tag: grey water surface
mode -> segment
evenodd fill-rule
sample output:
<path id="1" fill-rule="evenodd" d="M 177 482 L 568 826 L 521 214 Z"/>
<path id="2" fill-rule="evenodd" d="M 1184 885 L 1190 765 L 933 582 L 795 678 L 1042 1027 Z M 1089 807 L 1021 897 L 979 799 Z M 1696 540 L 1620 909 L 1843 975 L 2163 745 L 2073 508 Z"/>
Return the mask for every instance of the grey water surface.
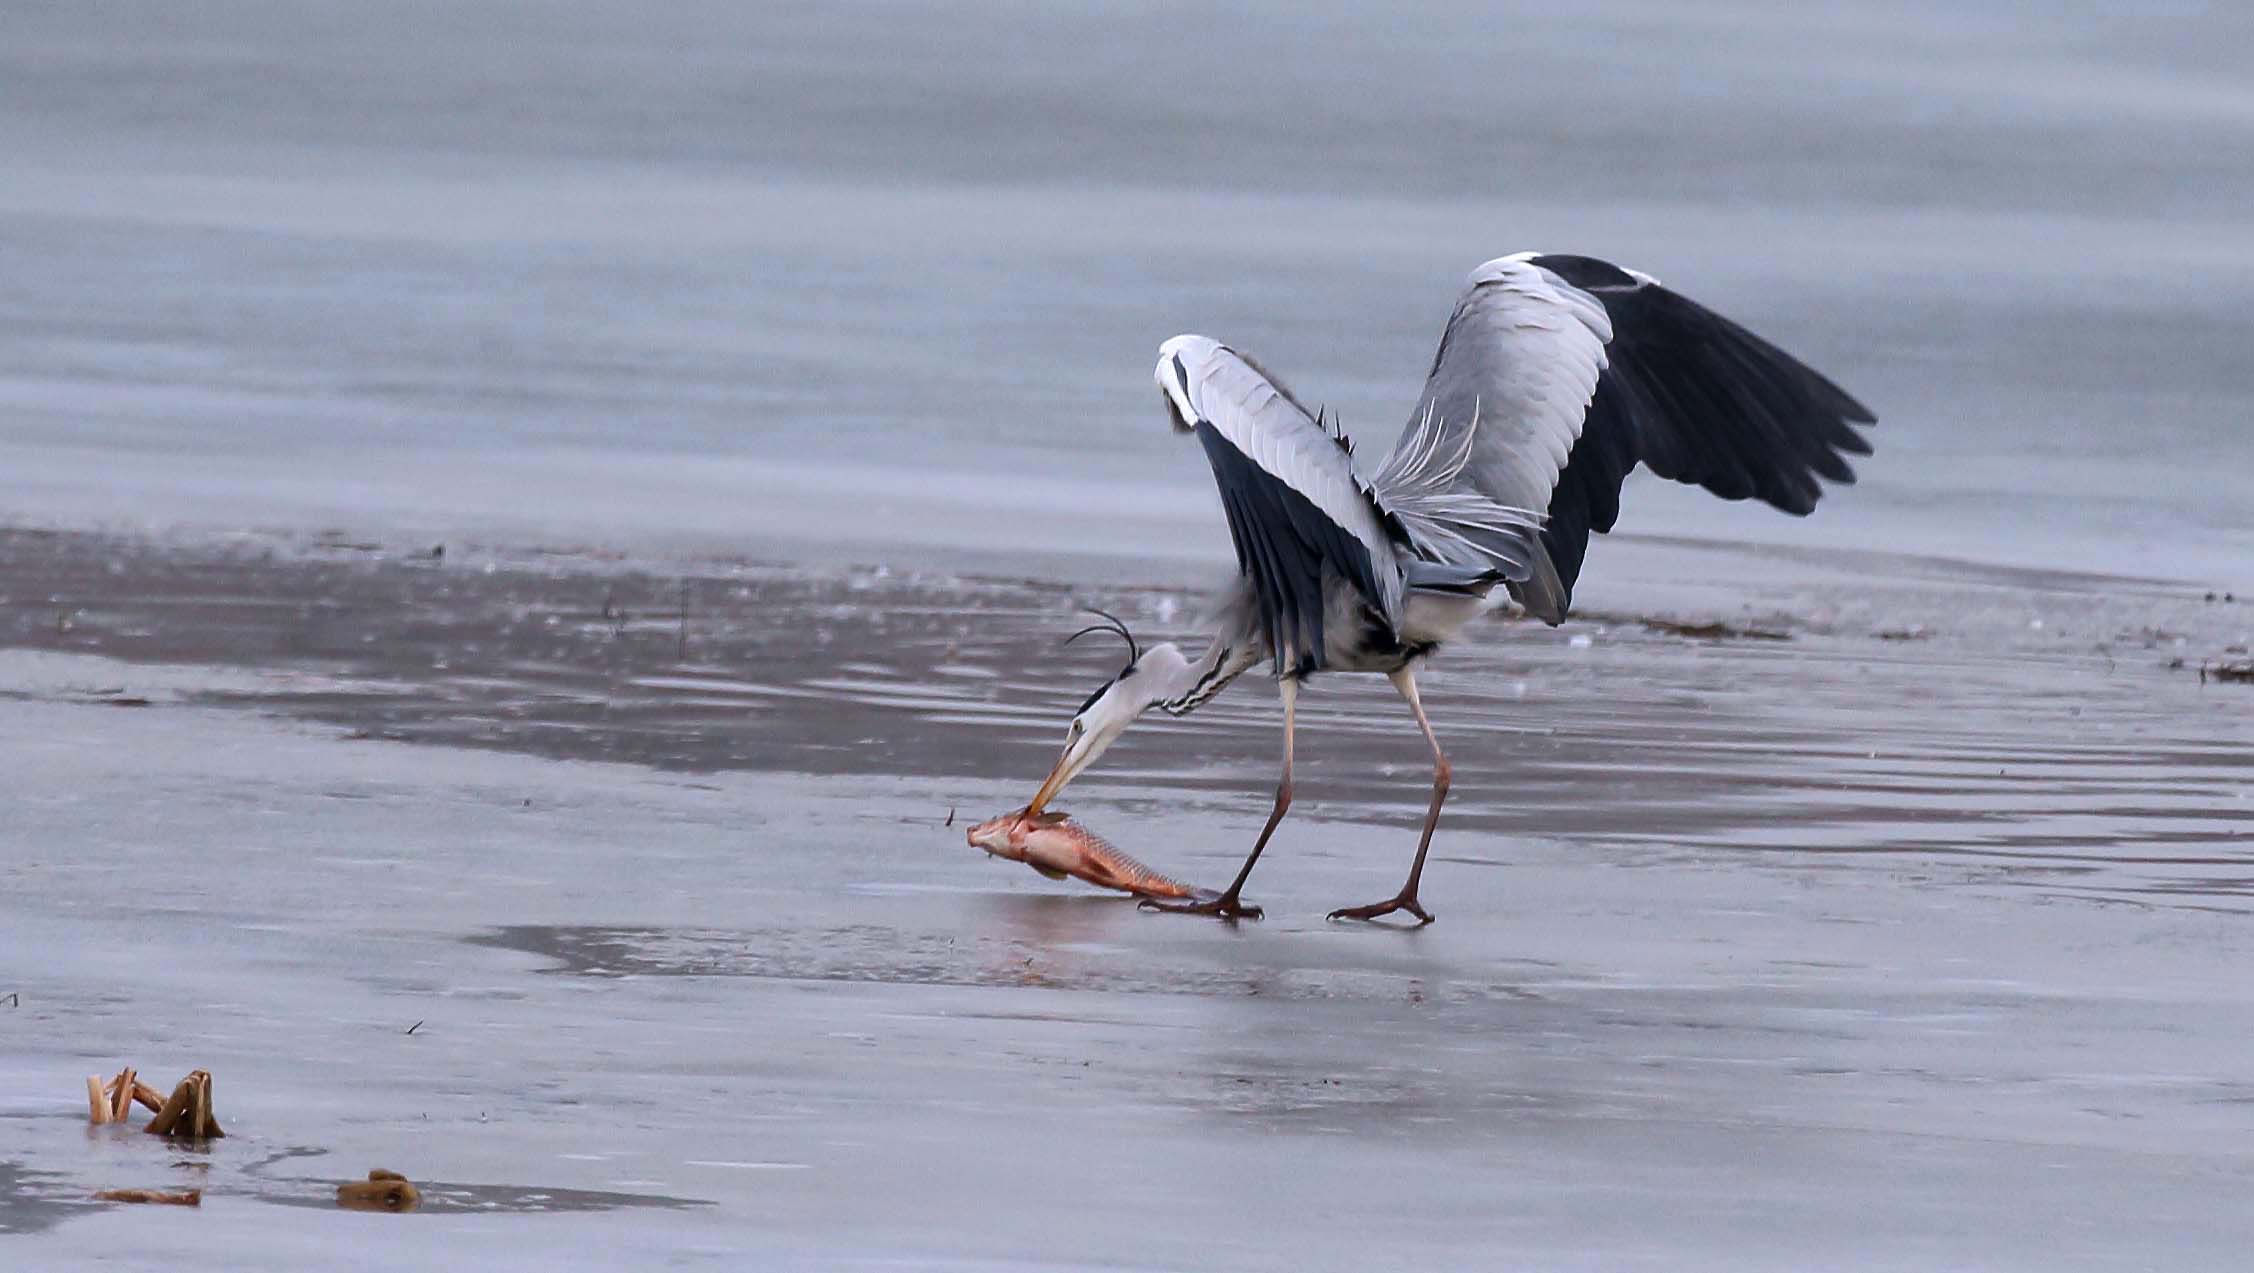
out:
<path id="1" fill-rule="evenodd" d="M 2067 15 L 2031 6 L 1547 5 L 1372 7 L 337 4 L 15 5 L 0 41 L 0 503 L 57 522 L 395 526 L 450 534 L 601 535 L 713 545 L 796 542 L 802 551 L 1035 542 L 1183 556 L 1221 551 L 1199 457 L 1165 437 L 1147 376 L 1159 340 L 1198 329 L 1254 350 L 1380 448 L 1402 423 L 1459 279 L 1479 260 L 1528 247 L 1589 252 L 1638 264 L 1785 343 L 1871 402 L 1884 422 L 1862 488 L 1805 525 L 1652 485 L 1629 502 L 1627 529 L 1871 546 L 2239 583 L 2254 552 L 2244 484 L 2254 329 L 2254 173 L 2230 158 L 2254 149 L 2253 17 L 2229 6 L 2163 5 Z"/>
<path id="2" fill-rule="evenodd" d="M 2254 687 L 2221 679 L 2254 640 L 2254 227 L 2254 15 L 2229 6 L 1469 5 L 302 3 L 0 5 L 0 1266 L 165 1268 L 2240 1269 L 2253 1242 Z M 1423 743 L 1383 685 L 1333 677 L 1304 699 L 1300 799 L 1250 889 L 1270 918 L 1235 927 L 1157 915 L 969 849 L 962 824 L 1023 802 L 1113 650 L 1056 646 L 1086 601 L 1185 641 L 1229 544 L 1201 457 L 1169 435 L 1147 375 L 1160 339 L 1199 329 L 1258 353 L 1378 454 L 1407 412 L 1459 279 L 1477 261 L 1522 248 L 1586 251 L 1645 268 L 1807 357 L 1877 410 L 1876 454 L 1805 522 L 1638 478 L 1560 630 L 1495 616 L 1432 664 L 1425 693 L 1457 771 L 1416 934 L 1322 922 L 1397 886 L 1428 791 Z M 1267 815 L 1277 747 L 1274 690 L 1250 677 L 1203 713 L 1139 725 L 1064 802 L 1125 850 L 1200 884 L 1224 880 Z M 228 1138 L 183 1147 L 84 1122 L 84 1077 L 133 1064 L 156 1083 L 208 1067 Z M 338 1212 L 332 1188 L 382 1166 L 424 1184 L 414 1216 Z M 203 1187 L 200 1209 L 107 1206 L 95 1190 Z"/>

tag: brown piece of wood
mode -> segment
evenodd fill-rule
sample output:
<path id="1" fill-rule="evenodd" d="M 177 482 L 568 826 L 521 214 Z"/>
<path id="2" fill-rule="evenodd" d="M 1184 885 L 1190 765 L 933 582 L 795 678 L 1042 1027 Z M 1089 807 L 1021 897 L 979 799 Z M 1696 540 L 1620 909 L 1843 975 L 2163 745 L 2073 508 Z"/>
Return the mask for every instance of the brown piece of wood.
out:
<path id="1" fill-rule="evenodd" d="M 195 1137 L 206 1139 L 222 1134 L 218 1131 L 212 1108 L 211 1076 L 208 1072 L 198 1069 L 191 1076 L 196 1085 L 196 1098 L 192 1107 L 194 1112 L 193 1126 Z"/>
<path id="2" fill-rule="evenodd" d="M 137 1073 L 132 1067 L 125 1067 L 109 1084 L 110 1111 L 111 1121 L 120 1122 L 127 1121 L 132 1102 L 131 1088 Z"/>
<path id="3" fill-rule="evenodd" d="M 202 1190 L 198 1189 L 174 1192 L 143 1189 L 102 1190 L 93 1195 L 96 1200 L 125 1203 L 145 1203 L 187 1206 L 200 1206 Z"/>
<path id="4" fill-rule="evenodd" d="M 204 1076 L 201 1086 L 203 1101 L 200 1123 L 204 1135 L 208 1138 L 220 1138 L 226 1135 L 216 1119 L 215 1102 L 212 1093 L 212 1080 L 208 1072 L 197 1071 Z"/>
<path id="5" fill-rule="evenodd" d="M 162 1095 L 136 1077 L 132 1092 L 133 1099 L 154 1113 L 162 1109 L 164 1100 Z"/>
<path id="6" fill-rule="evenodd" d="M 224 1137 L 225 1133 L 216 1120 L 212 1099 L 212 1078 L 208 1071 L 197 1070 L 181 1080 L 171 1095 L 162 1102 L 155 1116 L 144 1130 L 152 1134 L 207 1139 Z"/>
<path id="7" fill-rule="evenodd" d="M 337 1187 L 338 1205 L 347 1209 L 398 1212 L 412 1211 L 420 1205 L 420 1192 L 411 1182 L 397 1172 L 378 1169 L 371 1171 L 367 1180 L 347 1182 Z"/>
<path id="8" fill-rule="evenodd" d="M 182 1079 L 170 1095 L 164 1100 L 155 1116 L 144 1129 L 148 1134 L 163 1135 L 178 1134 L 179 1124 L 194 1095 L 194 1084 L 192 1075 Z"/>
<path id="9" fill-rule="evenodd" d="M 111 1121 L 109 1115 L 110 1107 L 105 1095 L 100 1077 L 96 1075 L 88 1077 L 87 1082 L 90 1124 L 100 1125 Z"/>

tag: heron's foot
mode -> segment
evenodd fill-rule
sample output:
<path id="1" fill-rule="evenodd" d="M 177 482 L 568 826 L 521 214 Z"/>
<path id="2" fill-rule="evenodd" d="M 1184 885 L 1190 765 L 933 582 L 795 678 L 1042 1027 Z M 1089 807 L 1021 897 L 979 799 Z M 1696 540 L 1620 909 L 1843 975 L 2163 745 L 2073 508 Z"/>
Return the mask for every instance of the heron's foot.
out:
<path id="1" fill-rule="evenodd" d="M 1233 890 L 1219 895 L 1207 893 L 1191 899 L 1169 900 L 1147 897 L 1140 900 L 1139 907 L 1145 910 L 1184 914 L 1208 915 L 1232 921 L 1241 919 L 1260 920 L 1264 913 L 1261 907 L 1244 903 Z"/>
<path id="2" fill-rule="evenodd" d="M 1368 905 L 1335 910 L 1326 917 L 1333 921 L 1345 919 L 1367 921 L 1397 912 L 1405 912 L 1417 919 L 1419 927 L 1433 923 L 1435 917 L 1423 908 L 1414 892 L 1407 892 L 1388 900 Z"/>

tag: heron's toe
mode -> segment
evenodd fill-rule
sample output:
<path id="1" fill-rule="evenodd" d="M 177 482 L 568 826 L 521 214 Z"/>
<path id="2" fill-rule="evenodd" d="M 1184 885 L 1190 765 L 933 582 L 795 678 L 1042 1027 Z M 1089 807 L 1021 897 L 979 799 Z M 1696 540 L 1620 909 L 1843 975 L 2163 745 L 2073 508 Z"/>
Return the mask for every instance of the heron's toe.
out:
<path id="1" fill-rule="evenodd" d="M 1417 898 L 1409 895 L 1363 906 L 1343 908 L 1330 912 L 1327 918 L 1332 921 L 1345 920 L 1369 921 L 1398 912 L 1405 912 L 1418 919 L 1417 928 L 1432 923 L 1436 918 L 1421 906 Z"/>

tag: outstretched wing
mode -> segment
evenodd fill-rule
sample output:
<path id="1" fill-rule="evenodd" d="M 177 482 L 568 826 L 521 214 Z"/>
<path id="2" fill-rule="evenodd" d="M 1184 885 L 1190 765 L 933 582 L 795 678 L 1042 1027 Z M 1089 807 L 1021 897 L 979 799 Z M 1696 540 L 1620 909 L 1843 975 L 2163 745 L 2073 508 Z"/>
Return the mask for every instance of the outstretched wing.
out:
<path id="1" fill-rule="evenodd" d="M 1614 323 L 1609 369 L 1598 385 L 1582 434 L 1549 505 L 1543 540 L 1562 586 L 1554 609 L 1561 618 L 1592 532 L 1610 531 L 1618 516 L 1620 485 L 1639 461 L 1663 478 L 1697 485 L 1726 500 L 1758 499 L 1797 517 L 1811 513 L 1822 493 L 1821 480 L 1850 485 L 1855 476 L 1844 454 L 1869 455 L 1872 448 L 1854 426 L 1875 424 L 1875 414 L 1826 377 L 1740 325 L 1638 273 L 1586 256 L 1542 255 L 1529 260 L 1600 300 Z"/>
<path id="2" fill-rule="evenodd" d="M 1473 272 L 1443 337 L 1419 407 L 1382 471 L 1404 475 L 1375 483 L 1385 501 L 1395 486 L 1436 480 L 1424 455 L 1466 454 L 1459 472 L 1441 485 L 1474 490 L 1500 504 L 1541 510 L 1547 518 L 1525 545 L 1532 565 L 1511 588 L 1529 611 L 1555 624 L 1565 616 L 1590 533 L 1609 530 L 1617 519 L 1620 484 L 1639 461 L 1664 477 L 1697 484 L 1729 500 L 1757 497 L 1795 515 L 1810 511 L 1821 494 L 1820 478 L 1845 483 L 1854 478 L 1841 452 L 1867 454 L 1870 448 L 1851 425 L 1872 422 L 1872 413 L 1819 374 L 1749 331 L 1641 275 L 1589 257 L 1526 254 L 1490 261 Z"/>
<path id="3" fill-rule="evenodd" d="M 1342 442 L 1319 424 L 1288 391 L 1249 359 L 1207 337 L 1184 334 L 1162 344 L 1155 374 L 1177 428 L 1196 433 L 1214 470 L 1241 570 L 1251 582 L 1279 673 L 1316 669 L 1322 665 L 1325 573 L 1352 584 L 1389 625 L 1399 625 L 1402 582 L 1392 543 L 1368 489 L 1356 478 Z"/>
<path id="4" fill-rule="evenodd" d="M 1381 506 L 1400 520 L 1420 556 L 1457 565 L 1493 567 L 1515 583 L 1540 570 L 1539 524 L 1574 445 L 1606 361 L 1605 345 L 1614 331 L 1601 303 L 1542 268 L 1515 257 L 1487 262 L 1472 272 L 1443 336 L 1420 403 L 1407 428 L 1371 480 Z"/>

